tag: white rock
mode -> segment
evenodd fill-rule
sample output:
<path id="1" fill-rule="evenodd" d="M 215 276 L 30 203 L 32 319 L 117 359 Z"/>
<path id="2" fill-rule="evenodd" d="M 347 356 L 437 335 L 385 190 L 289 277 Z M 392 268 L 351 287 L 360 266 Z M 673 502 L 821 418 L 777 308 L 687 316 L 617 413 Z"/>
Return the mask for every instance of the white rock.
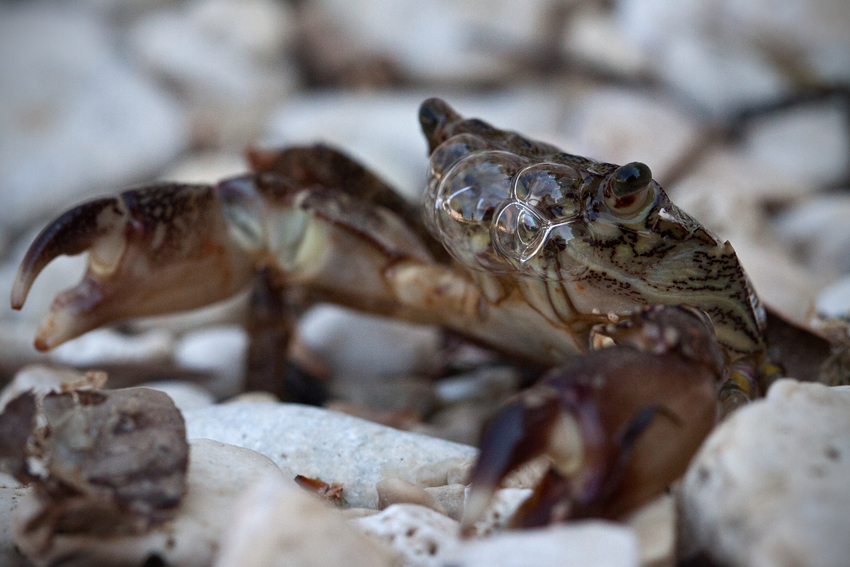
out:
<path id="1" fill-rule="evenodd" d="M 296 565 L 306 567 L 390 567 L 397 564 L 394 554 L 383 546 L 378 545 L 346 523 L 339 513 L 292 483 L 275 477 L 270 477 L 252 487 L 239 501 L 230 525 L 224 536 L 220 552 L 214 567 L 267 567 Z"/>
<path id="2" fill-rule="evenodd" d="M 676 562 L 676 506 L 674 497 L 668 493 L 646 504 L 632 513 L 625 519 L 625 523 L 634 530 L 638 540 L 641 567 L 673 567 Z"/>
<path id="3" fill-rule="evenodd" d="M 552 567 L 636 567 L 640 564 L 637 540 L 632 530 L 617 524 L 599 521 L 587 521 L 563 525 L 552 526 L 542 529 L 508 532 L 479 540 L 466 541 L 445 556 L 443 564 L 458 567 L 513 567 L 517 566 Z"/>
<path id="4" fill-rule="evenodd" d="M 215 402 L 215 398 L 206 388 L 190 382 L 177 380 L 164 380 L 139 384 L 139 386 L 156 390 L 166 393 L 174 402 L 176 407 L 182 412 L 202 408 L 211 405 Z"/>
<path id="5" fill-rule="evenodd" d="M 224 178 L 235 176 L 245 173 L 248 168 L 243 157 L 234 153 L 226 153 L 212 151 L 192 154 L 184 158 L 176 163 L 161 175 L 161 180 L 184 183 L 214 183 Z"/>
<path id="6" fill-rule="evenodd" d="M 515 69 L 512 55 L 539 47 L 543 38 L 539 31 L 547 22 L 555 3 L 547 0 L 471 0 L 457 1 L 443 0 L 425 3 L 396 2 L 391 0 L 322 0 L 315 3 L 337 26 L 360 44 L 374 52 L 389 54 L 414 80 L 444 83 L 472 83 L 505 78 Z"/>
<path id="7" fill-rule="evenodd" d="M 442 486 L 430 487 L 425 487 L 424 490 L 433 497 L 442 506 L 445 511 L 447 516 L 454 520 L 461 521 L 464 511 L 465 489 L 465 485 L 457 483 Z"/>
<path id="8" fill-rule="evenodd" d="M 248 337 L 244 329 L 236 325 L 202 329 L 188 333 L 179 340 L 174 350 L 174 357 L 178 364 L 186 368 L 210 372 L 217 377 L 209 385 L 212 394 L 218 398 L 229 397 L 241 391 L 244 382 L 245 360 L 247 355 Z"/>
<path id="9" fill-rule="evenodd" d="M 503 488 L 497 490 L 489 502 L 480 520 L 473 524 L 474 534 L 480 537 L 504 530 L 507 526 L 511 518 L 522 504 L 533 494 L 532 488 Z M 470 490 L 468 487 L 465 492 L 464 505 L 464 510 L 470 510 L 469 501 Z"/>
<path id="10" fill-rule="evenodd" d="M 299 335 L 306 345 L 314 351 L 340 381 L 368 382 L 384 376 L 408 375 L 424 370 L 439 348 L 440 334 L 435 328 L 411 324 L 383 317 L 361 314 L 349 309 L 330 305 L 319 305 L 308 311 L 301 319 L 298 326 Z"/>
<path id="11" fill-rule="evenodd" d="M 781 214 L 774 222 L 776 234 L 786 246 L 796 251 L 809 267 L 828 277 L 850 273 L 850 196 L 839 194 L 814 195 Z"/>
<path id="12" fill-rule="evenodd" d="M 413 483 L 396 478 L 387 478 L 380 481 L 376 484 L 376 490 L 378 494 L 378 501 L 377 505 L 378 509 L 382 510 L 394 504 L 414 504 L 426 507 L 442 514 L 447 515 L 446 510 L 440 502 L 431 494 L 422 487 Z"/>
<path id="13" fill-rule="evenodd" d="M 275 20 L 286 21 L 286 16 L 280 17 L 283 7 L 276 3 L 252 0 L 247 10 L 239 10 L 239 3 L 225 0 L 213 0 L 214 4 L 196 3 L 182 10 L 155 12 L 137 22 L 130 33 L 130 49 L 137 60 L 150 72 L 176 86 L 188 104 L 191 112 L 192 134 L 196 142 L 206 145 L 241 147 L 255 139 L 270 109 L 295 87 L 295 78 L 284 62 L 276 59 L 274 66 L 262 61 L 276 51 L 276 38 L 272 37 L 272 45 L 268 45 L 268 38 L 289 24 L 278 25 Z M 265 20 L 255 45 L 245 31 L 257 18 Z M 227 17 L 233 18 L 234 30 L 227 31 Z M 255 51 L 263 55 L 257 58 Z"/>
<path id="14" fill-rule="evenodd" d="M 64 565 L 73 566 L 106 565 L 140 565 L 153 558 L 174 567 L 206 567 L 210 565 L 219 549 L 222 535 L 231 524 L 236 504 L 242 494 L 251 487 L 270 477 L 276 477 L 279 482 L 289 482 L 272 461 L 252 451 L 204 439 L 197 439 L 190 442 L 190 459 L 187 477 L 187 490 L 175 519 L 152 529 L 146 535 L 102 538 L 96 536 L 56 534 L 49 549 L 36 562 L 39 566 L 52 564 L 62 558 Z M 21 512 L 15 517 L 15 540 L 30 557 L 32 553 L 22 536 L 21 528 L 27 517 L 26 501 L 21 503 Z"/>
<path id="15" fill-rule="evenodd" d="M 234 403 L 185 412 L 188 438 L 208 438 L 252 449 L 266 455 L 286 470 L 329 483 L 338 482 L 344 485 L 343 496 L 351 507 L 375 507 L 377 498 L 375 486 L 383 478 L 394 477 L 416 483 L 418 470 L 423 466 L 448 459 L 464 459 L 469 468 L 477 452 L 475 448 L 397 430 L 338 413 L 311 407 L 292 404 Z"/>
<path id="16" fill-rule="evenodd" d="M 86 197 L 113 191 L 160 168 L 182 150 L 187 142 L 184 114 L 174 101 L 124 64 L 113 55 L 104 22 L 69 7 L 29 4 L 9 5 L 0 6 L 0 82 L 0 147 L 0 192 L 3 196 L 0 225 L 20 228 L 39 216 L 57 215 L 70 205 Z"/>
<path id="17" fill-rule="evenodd" d="M 569 152 L 588 156 L 599 160 L 622 164 L 634 161 L 644 162 L 652 168 L 654 178 L 663 180 L 665 174 L 678 158 L 694 144 L 698 132 L 697 125 L 685 114 L 677 110 L 672 102 L 651 94 L 612 88 L 608 89 L 594 89 L 570 104 L 566 125 L 568 137 L 577 143 L 577 147 L 567 148 Z"/>
<path id="18" fill-rule="evenodd" d="M 418 201 L 425 187 L 427 167 L 427 145 L 418 121 L 418 108 L 430 96 L 441 96 L 459 112 L 465 116 L 481 118 L 498 126 L 515 130 L 532 137 L 551 139 L 557 136 L 563 105 L 556 95 L 540 90 L 520 90 L 481 96 L 474 96 L 440 90 L 367 95 L 328 93 L 292 99 L 277 111 L 271 120 L 265 143 L 271 146 L 315 143 L 321 141 L 339 147 L 380 175 L 396 189 L 411 200 Z"/>
<path id="19" fill-rule="evenodd" d="M 27 567 L 32 564 L 14 547 L 12 524 L 12 518 L 18 506 L 18 502 L 28 490 L 4 474 L 0 474 L 0 563 L 5 567 Z"/>
<path id="20" fill-rule="evenodd" d="M 647 73 L 651 66 L 645 55 L 634 41 L 622 33 L 611 13 L 602 11 L 593 5 L 587 9 L 583 9 L 571 16 L 562 36 L 561 48 L 568 57 L 590 67 L 631 76 L 639 76 Z"/>
<path id="21" fill-rule="evenodd" d="M 457 522 L 429 508 L 413 504 L 394 504 L 381 512 L 364 518 L 352 520 L 352 524 L 361 530 L 394 549 L 404 557 L 406 567 L 437 567 L 443 565 L 442 557 L 451 551 L 458 543 L 459 527 Z"/>
<path id="22" fill-rule="evenodd" d="M 295 24 L 289 5 L 269 0 L 195 0 L 188 5 L 188 19 L 208 36 L 233 48 L 250 54 L 259 61 L 272 62 L 278 60 L 282 52 L 292 40 L 296 31 Z"/>
<path id="23" fill-rule="evenodd" d="M 164 330 L 153 330 L 137 335 L 128 335 L 109 329 L 96 329 L 61 345 L 51 352 L 49 356 L 55 362 L 82 367 L 113 363 L 165 362 L 171 359 L 174 342 L 172 335 Z"/>
<path id="24" fill-rule="evenodd" d="M 850 276 L 847 276 L 825 288 L 818 297 L 816 305 L 818 314 L 824 317 L 831 318 L 838 318 L 850 320 Z"/>
<path id="25" fill-rule="evenodd" d="M 850 135 L 845 125 L 846 110 L 838 104 L 822 104 L 815 106 L 805 106 L 759 119 L 748 130 L 740 151 L 741 158 L 777 175 L 799 181 L 799 185 L 807 185 L 817 187 L 830 184 L 841 178 L 847 166 L 847 157 L 850 153 Z"/>
<path id="26" fill-rule="evenodd" d="M 800 383 L 788 379 L 777 381 L 768 392 L 767 397 L 737 411 L 711 434 L 695 457 L 685 476 L 680 506 L 683 522 L 683 541 L 687 554 L 703 551 L 721 564 L 733 566 L 800 566 L 837 567 L 845 565 L 850 554 L 850 452 L 850 392 L 812 383 Z"/>
<path id="27" fill-rule="evenodd" d="M 521 381 L 518 370 L 513 366 L 483 368 L 466 374 L 440 380 L 436 386 L 436 392 L 440 402 L 447 404 L 467 401 L 500 400 L 516 391 Z"/>

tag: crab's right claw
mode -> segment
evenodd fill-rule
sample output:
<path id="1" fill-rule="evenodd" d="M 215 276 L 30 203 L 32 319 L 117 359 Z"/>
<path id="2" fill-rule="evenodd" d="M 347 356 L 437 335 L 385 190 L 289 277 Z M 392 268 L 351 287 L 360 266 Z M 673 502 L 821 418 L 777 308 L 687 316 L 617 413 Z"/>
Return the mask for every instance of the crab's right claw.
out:
<path id="1" fill-rule="evenodd" d="M 461 526 L 463 533 L 469 534 L 476 522 L 482 518 L 492 496 L 503 480 L 521 465 L 545 454 L 551 460 L 551 471 L 560 478 L 572 476 L 581 468 L 589 473 L 584 480 L 595 483 L 594 476 L 601 474 L 604 458 L 603 452 L 604 434 L 595 411 L 594 402 L 580 386 L 567 393 L 542 385 L 525 392 L 499 412 L 487 426 L 480 443 L 480 456 L 471 474 L 471 489 Z M 547 522 L 561 520 L 547 517 Z"/>
<path id="2" fill-rule="evenodd" d="M 10 303 L 15 310 L 21 308 L 36 277 L 56 256 L 88 253 L 88 267 L 82 283 L 57 295 L 47 316 L 42 320 L 35 342 L 37 350 L 47 350 L 103 324 L 130 317 L 159 314 L 193 308 L 226 298 L 247 285 L 254 273 L 254 260 L 232 240 L 220 206 L 220 191 L 204 185 L 163 184 L 127 191 L 117 196 L 93 200 L 73 208 L 56 219 L 41 232 L 24 257 L 13 286 Z"/>

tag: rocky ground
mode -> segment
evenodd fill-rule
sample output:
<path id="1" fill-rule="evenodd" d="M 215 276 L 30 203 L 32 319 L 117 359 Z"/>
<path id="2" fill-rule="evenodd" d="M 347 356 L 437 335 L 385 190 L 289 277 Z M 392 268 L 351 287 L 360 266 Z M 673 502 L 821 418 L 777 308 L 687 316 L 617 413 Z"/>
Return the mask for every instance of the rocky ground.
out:
<path id="1" fill-rule="evenodd" d="M 349 151 L 415 201 L 423 190 L 427 160 L 416 109 L 428 96 L 442 96 L 459 111 L 561 146 L 570 152 L 616 163 L 645 161 L 675 203 L 732 243 L 763 300 L 796 322 L 840 325 L 850 321 L 850 13 L 844 0 L 706 0 L 524 1 L 258 0 L 0 2 L 0 291 L 6 294 L 28 244 L 48 220 L 78 201 L 158 179 L 207 182 L 244 171 L 243 148 L 326 141 Z M 59 258 L 41 275 L 21 313 L 0 302 L 0 373 L 10 392 L 79 378 L 54 368 L 107 369 L 110 387 L 144 384 L 167 392 L 183 414 L 189 443 L 188 497 L 172 525 L 118 542 L 67 537 L 50 552 L 12 530 L 12 515 L 25 515 L 29 492 L 8 476 L 0 480 L 0 565 L 40 564 L 69 558 L 81 565 L 409 565 L 414 566 L 593 565 L 843 566 L 850 553 L 850 390 L 784 379 L 712 432 L 679 484 L 622 523 L 587 521 L 522 532 L 500 530 L 506 519 L 530 491 L 531 477 L 501 490 L 476 539 L 459 538 L 466 483 L 481 425 L 524 379 L 521 371 L 468 344 L 450 351 L 441 331 L 365 316 L 324 304 L 311 309 L 299 320 L 297 342 L 305 359 L 324 370 L 331 399 L 323 409 L 281 403 L 271 395 L 244 394 L 247 294 L 194 313 L 132 321 L 90 333 L 43 356 L 30 346 L 38 320 L 56 293 L 79 279 L 84 258 Z M 294 486 L 295 474 L 343 485 L 344 510 L 328 506 Z M 437 375 L 450 358 L 454 373 Z"/>

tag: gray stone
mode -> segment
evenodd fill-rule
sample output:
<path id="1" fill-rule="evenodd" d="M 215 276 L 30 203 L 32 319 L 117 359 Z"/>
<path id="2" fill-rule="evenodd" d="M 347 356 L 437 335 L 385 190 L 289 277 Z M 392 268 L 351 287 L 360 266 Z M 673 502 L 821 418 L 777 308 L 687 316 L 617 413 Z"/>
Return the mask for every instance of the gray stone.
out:
<path id="1" fill-rule="evenodd" d="M 457 483 L 441 486 L 423 488 L 430 495 L 443 507 L 447 516 L 454 520 L 461 521 L 464 511 L 465 489 L 465 485 Z"/>
<path id="2" fill-rule="evenodd" d="M 181 366 L 190 369 L 211 372 L 216 378 L 208 385 L 212 393 L 217 399 L 232 396 L 242 391 L 244 381 L 245 363 L 249 339 L 244 328 L 234 325 L 199 329 L 188 333 L 177 342 L 174 352 L 175 361 Z"/>
<path id="3" fill-rule="evenodd" d="M 208 567 L 219 550 L 222 535 L 231 524 L 236 504 L 242 494 L 251 487 L 270 477 L 276 477 L 279 482 L 290 482 L 272 461 L 252 451 L 204 439 L 196 439 L 191 442 L 186 494 L 182 500 L 176 518 L 141 535 L 103 538 L 86 534 L 55 534 L 49 546 L 44 548 L 38 539 L 22 531 L 22 523 L 27 519 L 27 498 L 23 499 L 15 519 L 15 541 L 29 557 L 37 557 L 36 564 L 40 566 L 56 564 L 61 558 L 63 565 L 74 566 L 105 565 L 141 565 L 155 556 L 172 567 Z"/>
<path id="4" fill-rule="evenodd" d="M 599 521 L 582 521 L 564 525 L 550 526 L 546 528 L 503 533 L 479 540 L 467 540 L 443 558 L 443 564 L 458 567 L 513 567 L 518 566 L 551 567 L 636 567 L 640 564 L 637 539 L 631 529 L 617 524 Z"/>
<path id="5" fill-rule="evenodd" d="M 4 201 L 0 214 L 0 226 L 20 228 L 38 217 L 58 214 L 75 202 L 95 194 L 113 191 L 153 173 L 182 151 L 188 141 L 184 114 L 175 101 L 113 55 L 105 23 L 83 11 L 64 6 L 26 3 L 0 6 L 0 93 L 0 188 Z"/>
<path id="6" fill-rule="evenodd" d="M 850 554 L 850 516 L 847 512 L 850 507 L 850 391 L 784 379 L 773 384 L 765 398 L 737 411 L 711 434 L 693 460 L 684 478 L 680 504 L 683 549 L 687 555 L 702 551 L 721 564 L 733 566 L 800 566 L 837 567 L 845 565 Z"/>
<path id="7" fill-rule="evenodd" d="M 83 367 L 114 363 L 140 363 L 144 362 L 159 363 L 170 361 L 174 344 L 173 336 L 165 330 L 152 330 L 138 335 L 128 335 L 106 328 L 93 330 L 54 349 L 49 355 L 50 359 L 59 363 Z"/>
<path id="8" fill-rule="evenodd" d="M 389 0 L 321 0 L 314 3 L 339 29 L 368 50 L 389 56 L 416 81 L 459 84 L 506 79 L 517 68 L 514 58 L 517 53 L 539 49 L 545 36 L 539 32 L 553 13 L 555 3 L 548 0 L 501 0 L 497 3 L 484 0 L 445 1 L 426 3 L 400 3 Z"/>
<path id="9" fill-rule="evenodd" d="M 344 485 L 343 495 L 350 506 L 375 508 L 377 499 L 375 484 L 384 478 L 395 477 L 415 483 L 420 467 L 448 459 L 473 459 L 477 452 L 475 448 L 397 430 L 334 412 L 296 404 L 236 403 L 213 406 L 185 413 L 188 438 L 208 438 L 252 449 L 267 456 L 294 475 L 299 474 L 329 483 L 338 482 Z"/>
<path id="10" fill-rule="evenodd" d="M 291 23 L 284 5 L 276 2 L 253 0 L 248 4 L 224 0 L 195 1 L 178 9 L 154 12 L 137 22 L 131 31 L 129 41 L 132 55 L 152 74 L 173 84 L 185 99 L 190 110 L 192 137 L 200 144 L 240 148 L 256 138 L 269 111 L 294 88 L 296 80 L 293 73 L 279 56 Z M 249 28 L 253 26 L 258 28 L 253 36 Z"/>
<path id="11" fill-rule="evenodd" d="M 0 563 L 5 567 L 28 567 L 32 565 L 15 547 L 13 539 L 12 518 L 15 513 L 19 501 L 26 493 L 28 489 L 19 485 L 15 480 L 4 474 L 0 474 Z"/>
<path id="12" fill-rule="evenodd" d="M 776 235 L 785 245 L 795 251 L 800 258 L 805 261 L 806 265 L 827 277 L 850 273 L 850 196 L 842 194 L 826 194 L 811 197 L 802 201 L 784 212 L 775 219 L 774 224 Z"/>
<path id="13" fill-rule="evenodd" d="M 817 311 L 818 315 L 829 318 L 850 320 L 850 276 L 847 276 L 825 288 L 820 294 L 817 300 Z"/>
<path id="14" fill-rule="evenodd" d="M 143 383 L 138 386 L 157 390 L 165 393 L 173 400 L 176 407 L 182 412 L 202 408 L 213 404 L 215 400 L 213 396 L 206 388 L 190 382 L 177 380 L 164 380 L 160 381 Z"/>
<path id="15" fill-rule="evenodd" d="M 298 325 L 299 336 L 310 349 L 327 365 L 338 382 L 354 382 L 355 388 L 366 383 L 389 377 L 410 375 L 425 370 L 439 347 L 440 334 L 436 328 L 411 324 L 383 317 L 362 314 L 352 310 L 330 305 L 320 305 L 313 308 L 302 317 Z M 363 403 L 369 400 L 355 400 Z"/>

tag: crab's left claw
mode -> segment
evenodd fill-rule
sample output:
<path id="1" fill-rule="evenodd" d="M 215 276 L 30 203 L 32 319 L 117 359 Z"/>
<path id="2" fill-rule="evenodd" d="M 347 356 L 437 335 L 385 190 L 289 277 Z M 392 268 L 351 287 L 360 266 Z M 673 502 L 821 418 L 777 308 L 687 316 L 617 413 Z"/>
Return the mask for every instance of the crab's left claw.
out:
<path id="1" fill-rule="evenodd" d="M 165 313 L 197 307 L 229 296 L 247 285 L 254 273 L 254 259 L 233 242 L 219 202 L 221 194 L 209 185 L 162 184 L 128 191 L 116 196 L 86 202 L 61 215 L 44 229 L 29 249 L 17 273 L 11 296 L 11 304 L 14 309 L 21 309 L 36 277 L 55 257 L 88 252 L 88 267 L 82 283 L 57 295 L 48 315 L 42 320 L 35 342 L 37 350 L 47 350 L 103 324 L 124 318 Z"/>

